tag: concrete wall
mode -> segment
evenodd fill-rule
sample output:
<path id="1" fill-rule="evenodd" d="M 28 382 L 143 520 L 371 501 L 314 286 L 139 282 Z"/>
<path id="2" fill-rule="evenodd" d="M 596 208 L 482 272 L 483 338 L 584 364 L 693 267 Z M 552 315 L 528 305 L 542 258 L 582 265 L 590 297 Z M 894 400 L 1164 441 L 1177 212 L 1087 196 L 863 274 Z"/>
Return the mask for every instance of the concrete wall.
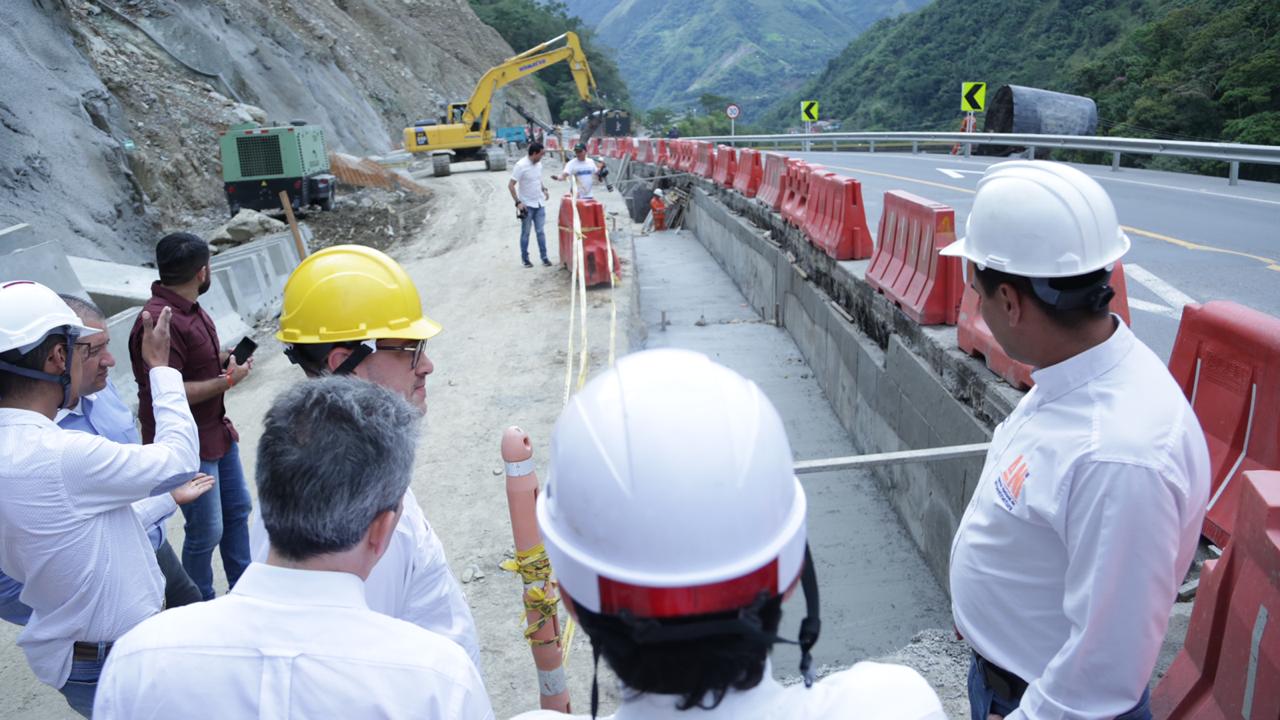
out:
<path id="1" fill-rule="evenodd" d="M 862 453 L 881 452 L 988 441 L 992 427 L 1009 413 L 1021 395 L 956 348 L 954 327 L 918 327 L 862 280 L 867 262 L 836 262 L 810 246 L 799 233 L 759 203 L 695 177 L 685 181 L 693 197 L 687 223 L 763 317 L 780 319 L 805 357 L 844 428 Z M 900 466 L 881 471 L 877 476 L 884 491 L 933 572 L 945 588 L 951 541 L 983 467 L 981 457 L 968 460 Z M 652 167 L 638 166 L 635 174 L 652 174 Z"/>

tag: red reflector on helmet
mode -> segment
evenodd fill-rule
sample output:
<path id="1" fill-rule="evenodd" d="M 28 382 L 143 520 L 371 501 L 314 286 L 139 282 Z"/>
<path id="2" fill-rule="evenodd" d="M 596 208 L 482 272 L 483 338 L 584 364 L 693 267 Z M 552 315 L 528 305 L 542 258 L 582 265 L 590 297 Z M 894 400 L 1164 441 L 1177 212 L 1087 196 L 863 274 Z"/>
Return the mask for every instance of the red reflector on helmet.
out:
<path id="1" fill-rule="evenodd" d="M 622 610 L 627 610 L 638 617 L 658 618 L 697 615 L 730 611 L 751 605 L 762 591 L 771 597 L 779 593 L 777 559 L 758 569 L 740 577 L 714 583 L 688 587 L 648 587 L 629 584 L 599 576 L 600 611 L 605 614 L 615 615 Z"/>

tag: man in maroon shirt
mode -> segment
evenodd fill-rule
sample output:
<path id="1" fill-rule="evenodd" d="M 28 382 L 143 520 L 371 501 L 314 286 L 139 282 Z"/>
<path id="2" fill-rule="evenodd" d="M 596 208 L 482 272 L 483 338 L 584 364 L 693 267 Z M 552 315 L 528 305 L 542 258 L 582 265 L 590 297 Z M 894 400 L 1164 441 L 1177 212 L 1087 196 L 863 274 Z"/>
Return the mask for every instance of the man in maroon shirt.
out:
<path id="1" fill-rule="evenodd" d="M 152 284 L 152 297 L 144 307 L 155 318 L 164 307 L 172 307 L 170 365 L 181 372 L 200 441 L 201 471 L 217 479 L 214 489 L 182 508 L 186 521 L 182 557 L 183 566 L 206 600 L 214 598 L 212 560 L 213 549 L 219 546 L 229 586 L 233 586 L 250 562 L 247 519 L 252 507 L 239 457 L 237 432 L 225 412 L 223 393 L 248 376 L 253 360 L 241 366 L 221 347 L 214 323 L 196 299 L 210 288 L 209 246 L 203 239 L 189 233 L 173 233 L 161 239 L 156 248 L 156 264 L 161 280 Z M 147 370 L 140 351 L 142 326 L 139 318 L 130 334 L 129 349 L 139 396 L 139 419 L 144 443 L 153 442 L 155 427 Z"/>

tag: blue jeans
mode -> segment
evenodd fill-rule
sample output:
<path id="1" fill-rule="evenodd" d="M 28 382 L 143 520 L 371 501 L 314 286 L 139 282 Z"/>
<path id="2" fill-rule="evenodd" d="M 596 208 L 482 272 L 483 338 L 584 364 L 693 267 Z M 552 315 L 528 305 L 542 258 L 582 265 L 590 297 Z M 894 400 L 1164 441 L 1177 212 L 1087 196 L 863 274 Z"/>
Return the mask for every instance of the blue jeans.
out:
<path id="1" fill-rule="evenodd" d="M 968 690 L 971 712 L 971 720 L 987 720 L 989 713 L 1005 717 L 1018 708 L 1018 701 L 999 697 L 988 684 L 984 675 L 979 669 L 976 655 L 971 654 L 971 661 L 968 678 Z M 1152 720 L 1149 691 L 1145 689 L 1142 698 L 1134 708 L 1116 718 L 1116 720 Z"/>
<path id="2" fill-rule="evenodd" d="M 106 655 L 100 644 L 98 660 L 73 660 L 71 670 L 68 679 L 60 691 L 64 696 L 69 706 L 79 714 L 87 719 L 92 717 L 94 701 L 100 675 L 106 663 Z"/>
<path id="3" fill-rule="evenodd" d="M 251 561 L 247 521 L 251 510 L 251 501 L 240 461 L 237 442 L 232 444 L 228 452 L 218 460 L 201 462 L 200 471 L 216 478 L 214 487 L 195 501 L 181 507 L 185 520 L 185 538 L 182 549 L 182 565 L 199 590 L 205 601 L 215 597 L 213 586 L 212 554 L 215 547 L 219 547 L 229 586 L 233 586 Z"/>
<path id="4" fill-rule="evenodd" d="M 541 259 L 548 260 L 544 228 L 546 209 L 545 205 L 534 208 L 526 205 L 526 214 L 521 223 L 521 232 L 520 245 L 522 261 L 529 262 L 528 248 L 529 244 L 530 226 L 534 228 L 540 253 Z"/>

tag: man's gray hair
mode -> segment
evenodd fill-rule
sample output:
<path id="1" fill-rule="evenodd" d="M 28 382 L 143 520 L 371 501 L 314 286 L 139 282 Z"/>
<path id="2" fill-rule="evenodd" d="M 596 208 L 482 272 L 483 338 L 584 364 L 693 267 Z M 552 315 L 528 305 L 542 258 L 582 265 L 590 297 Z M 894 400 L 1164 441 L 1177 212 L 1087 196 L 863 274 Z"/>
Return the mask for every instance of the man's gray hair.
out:
<path id="1" fill-rule="evenodd" d="M 93 321 L 105 323 L 106 318 L 105 315 L 98 305 L 91 300 L 70 294 L 59 294 L 59 296 L 82 321 Z"/>
<path id="2" fill-rule="evenodd" d="M 256 472 L 260 510 L 272 547 L 285 558 L 296 562 L 320 555 L 348 550 L 359 542 L 379 513 L 397 509 L 410 482 L 419 427 L 419 413 L 401 397 L 368 381 L 350 377 L 322 377 L 303 382 L 279 395 L 268 412 L 259 446 Z"/>

